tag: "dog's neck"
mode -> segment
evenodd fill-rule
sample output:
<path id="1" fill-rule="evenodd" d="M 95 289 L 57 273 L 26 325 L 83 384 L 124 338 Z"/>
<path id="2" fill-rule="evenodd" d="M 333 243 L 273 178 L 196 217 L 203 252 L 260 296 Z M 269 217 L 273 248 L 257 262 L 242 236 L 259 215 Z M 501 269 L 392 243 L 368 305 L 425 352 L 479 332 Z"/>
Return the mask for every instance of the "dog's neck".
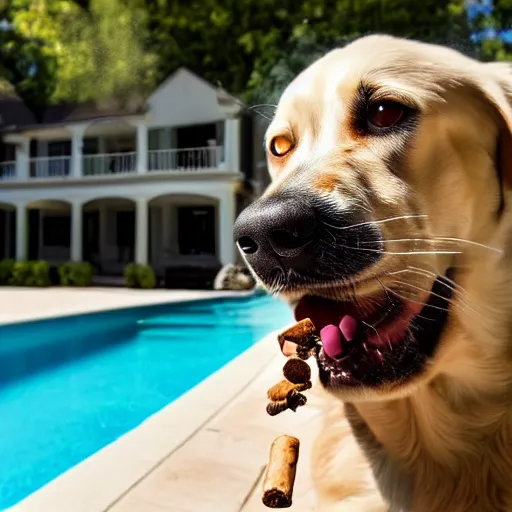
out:
<path id="1" fill-rule="evenodd" d="M 346 412 L 356 437 L 371 461 L 374 474 L 383 495 L 389 502 L 400 505 L 395 510 L 413 510 L 419 512 L 434 510 L 451 510 L 455 512 L 454 503 L 462 510 L 497 511 L 510 510 L 512 496 L 502 497 L 510 487 L 510 475 L 512 471 L 512 455 L 509 448 L 512 437 L 512 400 L 510 396 L 475 396 L 455 403 L 446 398 L 442 388 L 451 385 L 447 381 L 437 390 L 435 384 L 420 390 L 412 397 L 386 402 L 370 402 L 346 406 Z"/>
<path id="2" fill-rule="evenodd" d="M 429 383 L 419 387 L 413 395 L 390 401 L 365 402 L 346 405 L 346 413 L 355 434 L 372 464 L 374 473 L 384 496 L 404 509 L 421 512 L 429 510 L 449 510 L 457 512 L 453 504 L 457 503 L 461 510 L 498 511 L 510 510 L 512 506 L 512 493 L 509 489 L 512 470 L 512 453 L 509 448 L 512 438 L 512 392 L 508 378 L 491 390 L 487 384 L 461 392 L 460 383 L 454 377 L 440 376 Z M 497 371 L 497 365 L 491 365 L 489 372 L 493 367 Z"/>
<path id="3" fill-rule="evenodd" d="M 355 434 L 372 464 L 375 476 L 385 497 L 409 510 L 421 512 L 435 510 L 495 512 L 512 510 L 512 490 L 510 484 L 512 469 L 512 353 L 512 328 L 511 275 L 492 262 L 480 260 L 479 264 L 472 264 L 466 273 L 459 273 L 457 281 L 461 290 L 470 290 L 473 297 L 466 296 L 468 306 L 459 304 L 445 332 L 446 342 L 441 346 L 436 363 L 439 371 L 432 380 L 422 383 L 407 397 L 386 401 L 363 402 L 346 405 L 346 413 Z"/>

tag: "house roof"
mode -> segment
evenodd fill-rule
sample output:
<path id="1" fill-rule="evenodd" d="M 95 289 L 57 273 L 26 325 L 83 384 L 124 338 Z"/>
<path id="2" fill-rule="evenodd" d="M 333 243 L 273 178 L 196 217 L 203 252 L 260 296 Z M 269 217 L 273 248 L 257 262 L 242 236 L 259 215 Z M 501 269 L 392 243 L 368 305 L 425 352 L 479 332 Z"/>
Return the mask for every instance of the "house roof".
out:
<path id="1" fill-rule="evenodd" d="M 224 96 L 228 97 L 234 101 L 238 103 L 243 103 L 240 99 L 227 92 L 221 85 L 215 85 L 205 79 L 199 75 L 189 69 L 185 67 L 180 67 L 172 73 L 164 80 L 160 84 L 151 95 L 156 94 L 159 90 L 167 85 L 171 82 L 175 80 L 178 76 L 183 74 L 188 75 L 196 80 L 200 81 L 215 92 L 221 92 Z"/>
<path id="2" fill-rule="evenodd" d="M 0 87 L 0 132 L 17 132 L 28 129 L 37 129 L 108 117 L 117 117 L 144 114 L 148 109 L 147 100 L 159 90 L 173 80 L 180 74 L 185 73 L 204 83 L 213 90 L 220 92 L 222 96 L 240 104 L 242 103 L 239 99 L 229 94 L 222 88 L 212 84 L 186 68 L 181 67 L 164 80 L 151 94 L 147 95 L 134 94 L 128 98 L 114 98 L 100 101 L 77 104 L 61 104 L 48 107 L 42 114 L 41 121 L 37 121 L 34 115 L 16 94 L 11 85 L 9 100 L 2 101 L 2 91 Z"/>
<path id="3" fill-rule="evenodd" d="M 15 92 L 14 88 L 8 81 L 0 78 L 0 130 L 2 131 L 13 125 L 27 125 L 36 123 L 35 117 L 19 96 Z"/>

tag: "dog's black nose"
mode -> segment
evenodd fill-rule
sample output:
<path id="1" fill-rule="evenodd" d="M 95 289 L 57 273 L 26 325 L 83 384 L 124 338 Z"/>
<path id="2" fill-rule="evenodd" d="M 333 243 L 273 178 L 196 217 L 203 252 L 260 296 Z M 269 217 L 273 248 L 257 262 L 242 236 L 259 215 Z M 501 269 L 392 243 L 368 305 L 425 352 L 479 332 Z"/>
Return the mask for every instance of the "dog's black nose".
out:
<path id="1" fill-rule="evenodd" d="M 360 211 L 344 209 L 331 201 L 325 201 L 302 190 L 290 190 L 285 193 L 275 194 L 258 199 L 241 212 L 234 226 L 234 238 L 247 263 L 269 289 L 277 290 L 294 289 L 353 277 L 379 260 L 383 253 L 382 235 L 376 225 Z"/>
<path id="2" fill-rule="evenodd" d="M 312 240 L 316 225 L 316 219 L 314 210 L 305 200 L 293 197 L 276 196 L 261 199 L 253 203 L 240 214 L 234 226 L 234 237 L 240 249 L 249 261 L 264 260 L 277 256 L 281 259 L 298 258 L 303 250 Z"/>

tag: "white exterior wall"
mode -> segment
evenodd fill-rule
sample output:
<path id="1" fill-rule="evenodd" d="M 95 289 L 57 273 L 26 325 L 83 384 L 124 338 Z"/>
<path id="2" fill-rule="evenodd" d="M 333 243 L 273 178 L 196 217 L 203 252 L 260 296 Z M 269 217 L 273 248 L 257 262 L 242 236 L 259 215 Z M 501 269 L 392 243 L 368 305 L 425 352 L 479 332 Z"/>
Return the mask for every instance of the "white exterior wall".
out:
<path id="1" fill-rule="evenodd" d="M 110 205 L 106 202 L 100 206 L 100 258 L 115 270 L 118 251 L 116 244 L 116 212 L 124 209 L 147 208 L 147 213 L 155 229 L 155 236 L 151 238 L 153 245 L 152 262 L 148 261 L 148 253 L 145 248 L 149 234 L 145 214 L 140 214 L 136 235 L 135 258 L 141 262 L 153 263 L 161 267 L 168 265 L 177 265 L 194 261 L 198 263 L 211 261 L 212 257 L 181 257 L 177 251 L 177 205 L 212 204 L 216 206 L 217 218 L 217 259 L 224 265 L 235 261 L 235 248 L 232 236 L 232 228 L 234 220 L 235 190 L 237 180 L 231 172 L 214 179 L 201 177 L 175 180 L 149 180 L 139 176 L 131 180 L 113 180 L 109 182 L 71 185 L 30 188 L 19 186 L 8 190 L 0 189 L 0 201 L 13 205 L 20 216 L 17 232 L 18 237 L 26 235 L 27 206 L 38 201 L 63 201 L 75 206 L 72 210 L 75 216 L 82 214 L 85 204 L 100 199 L 123 198 L 133 202 L 128 205 Z M 51 262 L 60 262 L 68 260 L 71 255 L 71 248 L 44 247 L 40 237 L 39 256 Z M 24 259 L 26 255 L 27 242 L 26 238 L 17 240 L 17 259 Z M 74 256 L 77 260 L 82 253 L 81 232 L 75 234 Z M 72 227 L 81 231 L 81 221 L 72 217 Z M 52 211 L 50 215 L 69 214 L 69 209 L 60 212 Z M 41 224 L 45 212 L 43 208 L 40 218 Z M 153 216 L 149 211 L 160 212 Z"/>
<path id="2" fill-rule="evenodd" d="M 225 118 L 224 112 L 218 104 L 216 90 L 212 85 L 185 69 L 180 69 L 159 87 L 150 97 L 148 101 L 149 106 L 148 119 L 148 127 L 160 127 L 199 124 L 214 122 Z"/>
<path id="3" fill-rule="evenodd" d="M 128 208 L 136 210 L 136 235 L 135 260 L 142 262 L 151 258 L 155 264 L 179 263 L 176 204 L 195 204 L 199 203 L 216 205 L 217 257 L 224 264 L 234 262 L 234 244 L 232 240 L 232 230 L 235 212 L 235 188 L 240 179 L 240 122 L 236 117 L 236 108 L 229 111 L 218 103 L 217 88 L 185 69 L 180 69 L 158 88 L 148 99 L 148 112 L 144 115 L 115 120 L 114 124 L 86 122 L 7 136 L 6 141 L 18 144 L 16 158 L 16 179 L 0 181 L 0 202 L 16 207 L 16 254 L 18 259 L 26 259 L 28 246 L 27 235 L 28 214 L 27 205 L 41 201 L 64 201 L 70 206 L 65 209 L 67 215 L 72 212 L 72 236 L 70 249 L 39 246 L 39 257 L 52 261 L 65 261 L 69 259 L 80 259 L 82 252 L 82 211 L 85 203 L 104 198 L 125 198 L 133 202 Z M 224 139 L 216 141 L 224 156 L 217 168 L 154 170 L 148 171 L 148 131 L 152 128 L 167 128 L 168 137 L 175 137 L 170 128 L 204 123 L 221 123 Z M 113 139 L 133 138 L 137 146 L 135 170 L 125 174 L 83 175 L 82 147 L 84 137 L 97 137 L 99 154 L 108 153 Z M 48 141 L 68 139 L 72 142 L 69 176 L 44 173 L 36 178 L 29 176 L 28 148 L 31 137 L 37 139 L 38 157 L 45 157 L 48 153 Z M 116 242 L 116 213 L 122 206 L 109 207 L 108 202 L 100 206 L 100 260 L 116 261 L 118 253 Z M 150 238 L 151 247 L 146 249 L 143 242 L 148 238 L 146 218 L 150 222 L 155 236 Z M 164 195 L 172 196 L 172 200 L 164 204 L 149 204 L 153 199 Z M 100 155 L 96 165 L 102 170 L 105 163 Z M 47 161 L 38 162 L 38 169 L 44 171 Z M 165 149 L 175 146 L 175 141 L 170 140 Z M 41 222 L 45 215 L 42 207 Z M 132 126 L 127 132 L 126 125 Z"/>

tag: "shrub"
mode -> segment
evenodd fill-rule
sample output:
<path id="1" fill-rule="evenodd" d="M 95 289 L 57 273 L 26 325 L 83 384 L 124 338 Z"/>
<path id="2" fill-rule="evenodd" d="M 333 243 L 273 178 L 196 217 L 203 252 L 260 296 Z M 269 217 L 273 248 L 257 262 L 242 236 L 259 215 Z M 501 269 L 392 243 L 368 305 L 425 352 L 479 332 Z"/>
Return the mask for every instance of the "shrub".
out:
<path id="1" fill-rule="evenodd" d="M 63 264 L 59 265 L 58 270 L 61 286 L 72 286 L 83 287 L 92 285 L 93 267 L 89 262 L 68 262 Z"/>
<path id="2" fill-rule="evenodd" d="M 152 268 L 148 265 L 140 265 L 138 268 L 138 277 L 139 287 L 143 289 L 150 289 L 154 288 L 156 284 L 156 280 L 154 272 Z"/>
<path id="3" fill-rule="evenodd" d="M 4 286 L 8 284 L 12 276 L 13 268 L 16 260 L 10 259 L 5 259 L 0 261 L 0 286 Z"/>
<path id="4" fill-rule="evenodd" d="M 51 285 L 50 274 L 50 266 L 48 262 L 43 260 L 39 260 L 31 262 L 31 271 L 33 283 L 32 286 L 45 287 Z"/>
<path id="5" fill-rule="evenodd" d="M 154 272 L 151 266 L 132 263 L 126 266 L 124 272 L 125 283 L 127 287 L 134 288 L 150 289 L 154 288 L 156 284 L 156 280 Z"/>
<path id="6" fill-rule="evenodd" d="M 136 270 L 137 265 L 135 263 L 131 263 L 125 266 L 124 273 L 125 285 L 130 288 L 136 288 L 138 283 L 137 276 L 137 268 Z"/>
<path id="7" fill-rule="evenodd" d="M 9 284 L 16 286 L 32 286 L 32 267 L 31 262 L 27 261 L 16 261 L 13 266 L 11 278 L 9 280 Z"/>
<path id="8" fill-rule="evenodd" d="M 15 286 L 30 286 L 45 287 L 51 285 L 50 276 L 50 265 L 45 260 L 37 260 L 35 261 L 21 261 L 15 262 L 12 268 L 12 273 L 8 283 Z"/>

